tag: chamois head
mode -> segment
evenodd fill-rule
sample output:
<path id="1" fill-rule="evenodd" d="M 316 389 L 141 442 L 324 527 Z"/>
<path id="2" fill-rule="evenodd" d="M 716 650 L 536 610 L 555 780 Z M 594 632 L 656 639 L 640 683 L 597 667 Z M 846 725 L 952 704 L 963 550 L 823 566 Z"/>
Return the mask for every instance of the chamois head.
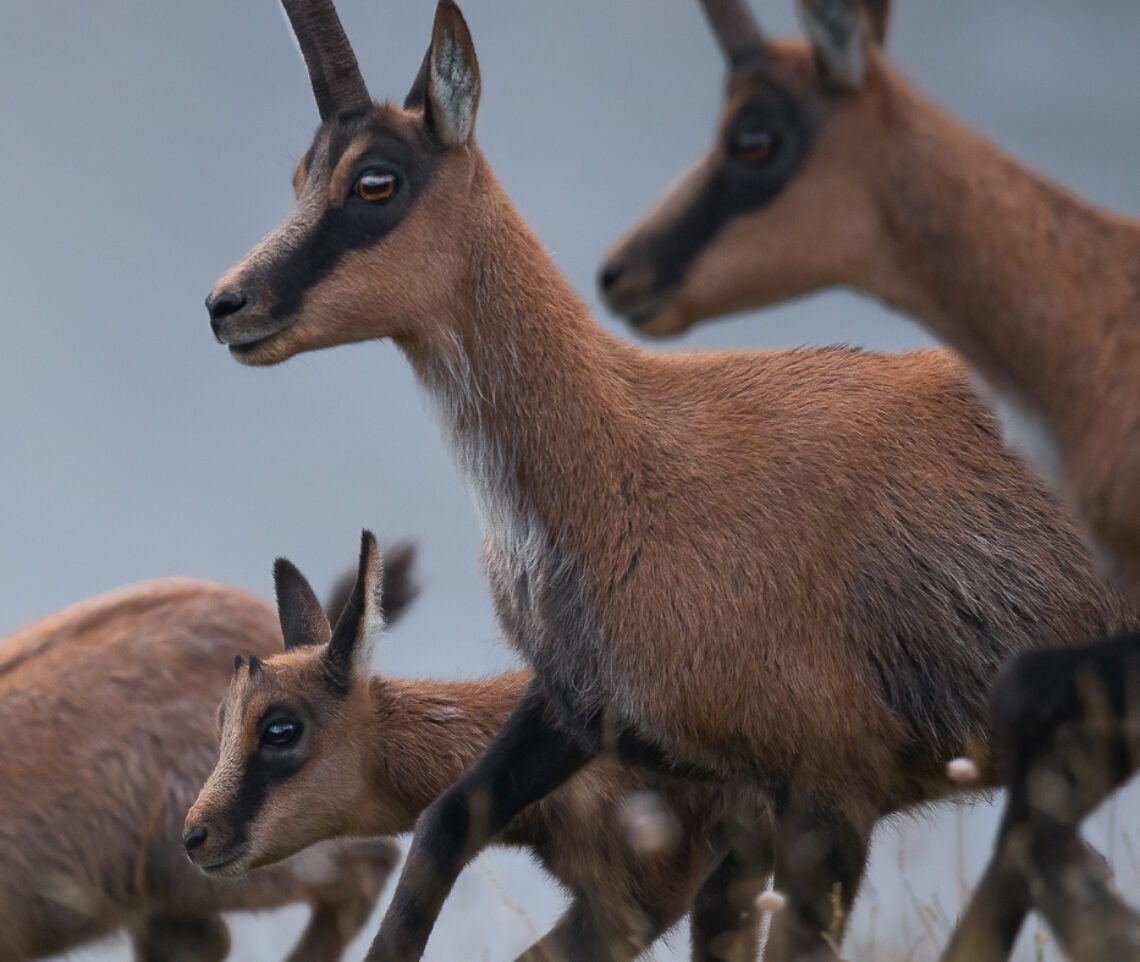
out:
<path id="1" fill-rule="evenodd" d="M 278 559 L 273 570 L 285 651 L 265 660 L 237 657 L 231 685 L 219 710 L 220 742 L 218 762 L 186 817 L 183 840 L 190 858 L 207 873 L 231 876 L 278 861 L 317 841 L 350 831 L 353 809 L 369 791 L 364 765 L 371 726 L 368 686 L 372 645 L 385 626 L 382 592 L 384 579 L 383 564 L 374 536 L 364 532 L 356 581 L 334 630 L 307 580 L 288 560 Z M 400 576 L 397 596 L 406 597 L 405 578 Z M 401 569 L 411 554 L 403 553 Z"/>
<path id="2" fill-rule="evenodd" d="M 702 5 L 728 64 L 727 93 L 713 146 L 608 254 L 598 278 L 608 306 L 642 331 L 658 336 L 679 333 L 702 319 L 795 296 L 819 287 L 846 283 L 852 266 L 864 253 L 876 220 L 863 172 L 873 168 L 882 120 L 877 108 L 885 64 L 881 51 L 889 16 L 890 0 L 798 0 L 808 41 L 775 42 L 762 35 L 744 0 L 702 0 Z"/>
<path id="3" fill-rule="evenodd" d="M 331 0 L 282 0 L 308 67 L 322 123 L 294 175 L 295 205 L 290 215 L 220 279 L 206 301 L 214 334 L 240 362 L 253 365 L 276 364 L 299 352 L 386 336 L 408 343 L 431 337 L 435 325 L 458 299 L 464 248 L 480 242 L 471 218 L 483 163 L 471 139 L 481 86 L 476 56 L 464 18 L 453 0 L 439 0 L 429 50 L 403 107 L 371 100 Z"/>

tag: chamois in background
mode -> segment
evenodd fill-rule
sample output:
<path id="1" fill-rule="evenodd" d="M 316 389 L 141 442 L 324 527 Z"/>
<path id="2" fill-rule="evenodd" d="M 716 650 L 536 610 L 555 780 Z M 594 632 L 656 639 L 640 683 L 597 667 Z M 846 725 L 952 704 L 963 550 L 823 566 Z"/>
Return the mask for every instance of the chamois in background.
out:
<path id="1" fill-rule="evenodd" d="M 884 56 L 890 0 L 803 0 L 799 5 L 809 41 L 775 41 L 762 35 L 744 0 L 705 0 L 703 6 L 728 62 L 727 93 L 712 148 L 609 253 L 599 273 L 601 290 L 611 308 L 644 334 L 677 334 L 700 320 L 838 285 L 862 291 L 909 315 L 962 353 L 1011 442 L 1067 500 L 1098 549 L 1099 559 L 1133 595 L 1140 598 L 1140 400 L 1140 223 L 1096 209 L 1009 157 L 921 96 Z M 1140 918 L 1107 890 L 1101 860 L 1079 843 L 1079 822 L 1135 771 L 1139 638 L 1116 638 L 1078 652 L 1034 653 L 1013 661 L 993 696 L 1004 780 L 1012 791 L 994 856 L 947 955 L 948 962 L 983 962 L 1006 958 L 1033 898 L 1068 951 L 1079 960 L 1140 959 Z"/>

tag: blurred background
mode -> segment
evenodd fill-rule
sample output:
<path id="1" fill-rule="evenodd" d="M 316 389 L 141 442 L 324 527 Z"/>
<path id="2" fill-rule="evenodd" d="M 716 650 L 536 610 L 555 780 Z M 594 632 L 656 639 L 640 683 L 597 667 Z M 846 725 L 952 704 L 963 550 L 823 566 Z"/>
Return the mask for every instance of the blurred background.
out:
<path id="1" fill-rule="evenodd" d="M 304 69 L 275 0 L 99 0 L 3 0 L 0 10 L 0 529 L 0 633 L 110 587 L 161 574 L 201 575 L 270 593 L 270 560 L 286 554 L 323 587 L 352 562 L 361 526 L 420 543 L 424 594 L 413 612 L 377 651 L 377 667 L 394 674 L 468 678 L 510 666 L 513 656 L 499 641 L 478 564 L 479 533 L 469 504 L 403 359 L 389 343 L 342 348 L 266 370 L 241 369 L 211 337 L 202 300 L 216 278 L 283 215 L 291 203 L 290 175 L 318 120 Z M 484 73 L 477 138 L 512 197 L 582 295 L 597 307 L 593 276 L 603 251 L 708 143 L 719 106 L 723 70 L 694 0 L 463 0 Z M 1139 4 L 1132 0 L 901 0 L 889 42 L 891 54 L 920 89 L 1023 160 L 1105 207 L 1133 216 L 1140 212 Z M 941 807 L 882 828 L 846 952 L 855 959 L 932 959 L 988 853 L 995 811 L 981 804 Z M 549 925 L 564 903 L 558 890 L 521 854 L 491 853 L 466 872 L 429 947 L 428 959 L 508 959 Z M 930 344 L 916 327 L 867 300 L 839 292 L 700 328 L 667 349 L 790 346 L 841 340 L 896 351 Z M 374 95 L 402 100 L 428 43 L 433 0 L 339 0 L 340 12 Z M 234 918 L 235 960 L 280 959 L 305 920 L 303 909 Z M 1134 795 L 1096 817 L 1089 834 L 1110 853 L 1125 891 L 1140 893 L 1140 871 L 1132 854 Z M 777 35 L 797 30 L 792 0 L 753 0 L 764 27 Z M 111 942 L 73 955 L 89 962 L 127 959 L 125 943 Z M 687 934 L 679 929 L 657 960 L 687 958 Z M 1018 958 L 1053 957 L 1051 947 L 1037 948 L 1028 929 Z M 599 312 L 600 323 L 625 337 L 627 330 Z"/>

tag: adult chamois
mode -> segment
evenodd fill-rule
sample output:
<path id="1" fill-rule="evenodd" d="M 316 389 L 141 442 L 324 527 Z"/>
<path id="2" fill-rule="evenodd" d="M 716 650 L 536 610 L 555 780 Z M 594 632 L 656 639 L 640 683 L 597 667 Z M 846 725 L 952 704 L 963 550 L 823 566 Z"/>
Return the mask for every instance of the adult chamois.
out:
<path id="1" fill-rule="evenodd" d="M 702 319 L 838 285 L 860 290 L 911 316 L 962 353 L 1013 442 L 1067 500 L 1098 548 L 1101 560 L 1135 597 L 1140 597 L 1140 385 L 1134 374 L 1140 354 L 1140 224 L 1096 209 L 1012 159 L 918 94 L 883 55 L 890 0 L 802 0 L 799 5 L 809 42 L 771 40 L 762 35 L 744 0 L 705 0 L 703 6 L 729 65 L 727 92 L 713 147 L 609 254 L 600 271 L 600 288 L 612 308 L 649 335 L 676 334 Z M 1084 959 L 1140 959 L 1140 918 L 1105 894 L 1100 863 L 1079 844 L 1077 828 L 1084 816 L 1133 773 L 1140 755 L 1128 747 L 1128 727 L 1140 712 L 1124 683 L 1140 656 L 1140 638 L 1090 645 L 1086 652 L 1035 653 L 1012 662 L 993 698 L 1011 800 L 992 862 L 948 958 L 961 960 L 1004 959 L 1024 916 L 1030 889 L 1056 895 L 1038 904 L 1069 951 Z M 1032 798 L 1033 780 L 1053 786 L 1046 798 Z M 1019 721 L 1012 706 L 1035 703 L 1031 716 Z"/>
<path id="2" fill-rule="evenodd" d="M 279 558 L 274 571 L 285 650 L 238 664 L 220 711 L 221 729 L 219 762 L 187 815 L 185 836 L 191 858 L 209 872 L 232 877 L 282 859 L 327 837 L 393 835 L 411 832 L 420 813 L 474 763 L 529 688 L 531 673 L 518 671 L 470 682 L 407 681 L 373 674 L 371 650 L 382 629 L 382 564 L 372 535 L 364 533 L 354 593 L 334 631 L 305 578 L 291 563 Z M 740 823 L 763 826 L 767 820 L 762 799 L 751 812 L 730 812 L 716 786 L 677 781 L 655 787 L 643 776 L 600 758 L 510 822 L 497 841 L 529 849 L 573 895 L 572 905 L 550 933 L 520 957 L 520 962 L 616 962 L 633 959 L 688 911 L 698 888 L 724 855 L 724 834 Z M 759 927 L 754 907 L 733 919 L 727 938 L 721 902 L 704 901 L 693 908 L 693 958 L 714 960 L 729 943 L 740 958 L 756 959 Z M 260 805 L 248 805 L 249 785 L 265 783 Z M 258 779 L 260 771 L 279 771 L 288 777 Z"/>
<path id="3" fill-rule="evenodd" d="M 383 840 L 317 848 L 288 863 L 234 882 L 212 881 L 187 862 L 180 843 L 184 814 L 217 758 L 216 707 L 227 688 L 233 655 L 240 651 L 269 655 L 280 648 L 281 634 L 274 608 L 246 591 L 198 580 L 168 579 L 147 582 L 98 596 L 27 626 L 0 643 L 0 933 L 0 959 L 21 962 L 58 953 L 126 928 L 138 962 L 216 962 L 226 957 L 231 943 L 222 912 L 261 910 L 301 901 L 312 905 L 313 917 L 289 957 L 290 962 L 333 962 L 366 920 L 400 854 L 393 841 Z M 407 575 L 410 554 L 403 550 L 389 567 L 388 618 L 397 619 L 412 596 Z"/>
<path id="4" fill-rule="evenodd" d="M 862 877 L 870 832 L 881 815 L 946 794 L 945 760 L 988 738 L 984 697 L 1000 664 L 1014 651 L 1102 635 L 1134 623 L 1134 614 L 1098 577 L 1075 529 L 1043 484 L 1006 451 L 957 360 L 944 352 L 890 356 L 846 350 L 659 356 L 634 348 L 601 332 L 511 205 L 471 137 L 480 88 L 475 53 L 464 18 L 451 0 L 439 2 L 428 55 L 404 105 L 373 104 L 330 1 L 285 0 L 308 67 L 322 123 L 293 180 L 298 202 L 289 216 L 219 281 L 206 301 L 214 334 L 242 364 L 273 365 L 303 351 L 388 337 L 404 352 L 435 407 L 478 506 L 486 535 L 486 566 L 503 632 L 533 668 L 536 679 L 479 761 L 425 811 L 370 960 L 418 959 L 444 899 L 461 867 L 526 805 L 542 798 L 601 752 L 768 793 L 777 827 L 776 878 L 789 903 L 772 924 L 768 958 L 836 958 L 833 943 Z M 751 854 L 744 845 L 728 856 L 740 872 L 750 871 Z"/>

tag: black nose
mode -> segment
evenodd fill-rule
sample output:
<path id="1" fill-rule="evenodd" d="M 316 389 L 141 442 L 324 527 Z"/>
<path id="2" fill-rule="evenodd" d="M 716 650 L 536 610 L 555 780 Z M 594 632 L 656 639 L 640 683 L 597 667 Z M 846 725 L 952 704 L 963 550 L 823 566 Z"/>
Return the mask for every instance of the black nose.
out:
<path id="1" fill-rule="evenodd" d="M 208 830 L 202 826 L 197 826 L 185 832 L 182 838 L 183 844 L 188 855 L 192 856 L 195 851 L 201 847 L 208 837 Z"/>
<path id="2" fill-rule="evenodd" d="M 609 291 L 625 273 L 625 266 L 619 263 L 611 263 L 603 266 L 599 274 L 599 283 L 601 291 L 605 293 Z"/>
<path id="3" fill-rule="evenodd" d="M 240 291 L 226 291 L 216 295 L 207 296 L 205 303 L 210 317 L 212 330 L 217 334 L 224 319 L 240 311 L 248 304 L 250 299 L 246 293 Z"/>

